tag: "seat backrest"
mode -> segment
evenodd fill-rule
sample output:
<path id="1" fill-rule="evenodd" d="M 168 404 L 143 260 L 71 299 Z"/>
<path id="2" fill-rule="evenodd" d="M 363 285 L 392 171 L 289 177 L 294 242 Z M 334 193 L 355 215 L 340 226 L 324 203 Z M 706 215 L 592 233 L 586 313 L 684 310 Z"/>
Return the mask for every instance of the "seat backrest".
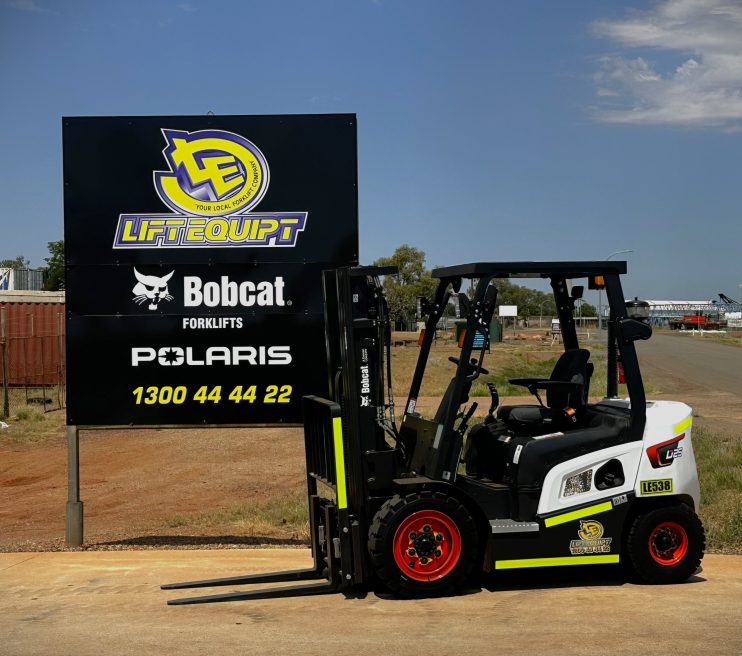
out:
<path id="1" fill-rule="evenodd" d="M 587 401 L 587 389 L 589 382 L 588 364 L 590 353 L 587 349 L 567 349 L 557 361 L 550 377 L 551 381 L 572 382 L 580 383 L 583 387 L 580 392 L 576 394 L 558 390 L 548 390 L 546 396 L 547 406 L 551 408 L 562 408 L 571 407 L 579 410 L 585 406 Z"/>

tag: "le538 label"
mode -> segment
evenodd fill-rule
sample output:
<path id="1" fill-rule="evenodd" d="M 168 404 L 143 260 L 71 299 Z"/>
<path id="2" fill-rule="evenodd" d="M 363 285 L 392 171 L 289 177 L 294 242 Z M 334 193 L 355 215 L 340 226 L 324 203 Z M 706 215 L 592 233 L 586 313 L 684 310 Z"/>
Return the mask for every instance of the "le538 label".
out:
<path id="1" fill-rule="evenodd" d="M 641 495 L 665 494 L 673 492 L 673 483 L 672 479 L 658 479 L 654 480 L 641 481 Z"/>

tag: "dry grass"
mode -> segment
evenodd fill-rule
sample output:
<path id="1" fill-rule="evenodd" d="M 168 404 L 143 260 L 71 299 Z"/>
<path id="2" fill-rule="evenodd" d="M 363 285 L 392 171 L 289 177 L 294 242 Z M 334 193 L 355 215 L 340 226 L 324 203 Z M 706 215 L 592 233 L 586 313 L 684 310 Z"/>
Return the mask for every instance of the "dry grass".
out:
<path id="1" fill-rule="evenodd" d="M 479 378 L 472 387 L 471 396 L 490 396 L 485 383 L 494 382 L 501 397 L 528 395 L 527 389 L 512 385 L 507 380 L 515 378 L 548 378 L 564 348 L 560 344 L 530 342 L 505 342 L 493 345 L 491 351 L 485 354 L 484 366 L 490 373 Z M 455 372 L 455 365 L 449 361 L 448 357 L 458 357 L 460 351 L 451 340 L 439 340 L 432 347 L 420 396 L 441 396 Z M 419 351 L 417 345 L 392 348 L 393 389 L 396 399 L 405 397 L 409 389 Z M 593 342 L 587 345 L 591 352 L 591 360 L 596 367 L 591 382 L 591 394 L 600 396 L 606 392 L 606 350 L 604 344 Z M 645 377 L 644 381 L 646 394 L 656 394 L 662 391 L 657 385 Z M 619 394 L 626 394 L 626 388 L 622 385 Z"/>
<path id="2" fill-rule="evenodd" d="M 254 503 L 243 503 L 215 511 L 190 514 L 178 514 L 166 520 L 166 525 L 170 528 L 188 527 L 197 529 L 212 528 L 226 529 L 240 535 L 257 536 L 266 536 L 276 539 L 309 540 L 309 528 L 307 502 L 305 488 L 302 484 L 300 489 L 293 490 L 282 496 Z"/>
<path id="3" fill-rule="evenodd" d="M 4 420 L 8 425 L 7 429 L 0 430 L 0 445 L 16 445 L 41 443 L 56 439 L 62 439 L 64 435 L 66 416 L 64 409 L 46 413 L 35 407 L 29 406 L 24 406 L 17 409 L 8 419 Z"/>
<path id="4" fill-rule="evenodd" d="M 700 514 L 706 530 L 708 549 L 714 551 L 742 551 L 742 440 L 737 436 L 722 436 L 694 426 L 692 437 L 701 487 L 701 501 Z"/>

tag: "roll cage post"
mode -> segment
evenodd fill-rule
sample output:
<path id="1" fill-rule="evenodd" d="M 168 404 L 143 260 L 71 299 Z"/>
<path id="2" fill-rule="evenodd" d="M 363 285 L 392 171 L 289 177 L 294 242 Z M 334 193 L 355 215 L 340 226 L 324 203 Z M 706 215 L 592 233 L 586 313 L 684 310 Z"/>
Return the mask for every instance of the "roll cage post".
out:
<path id="1" fill-rule="evenodd" d="M 635 345 L 635 339 L 647 339 L 651 334 L 651 328 L 647 325 L 627 317 L 626 305 L 619 276 L 615 274 L 605 274 L 605 288 L 610 310 L 608 325 L 608 372 L 607 394 L 608 398 L 618 397 L 617 380 L 617 355 L 620 354 L 630 401 L 631 413 L 631 431 L 637 440 L 642 437 L 646 421 L 646 397 Z"/>
<path id="2" fill-rule="evenodd" d="M 578 348 L 578 342 L 574 320 L 574 303 L 568 292 L 566 281 L 566 277 L 551 277 L 551 284 L 556 304 L 563 344 L 565 350 L 574 349 Z"/>
<path id="3" fill-rule="evenodd" d="M 467 325 L 456 371 L 454 387 L 449 406 L 446 410 L 443 426 L 444 435 L 453 430 L 453 426 L 462 400 L 465 383 L 478 377 L 483 360 L 484 347 L 473 372 L 469 373 L 470 366 L 470 360 L 477 331 L 483 332 L 486 340 L 488 336 L 489 327 L 482 324 L 482 314 L 485 295 L 489 283 L 493 276 L 486 276 L 478 279 L 469 314 L 467 318 Z"/>
<path id="4" fill-rule="evenodd" d="M 450 296 L 447 289 L 452 279 L 441 279 L 436 290 L 434 300 L 429 309 L 428 317 L 426 321 L 425 330 L 410 388 L 404 414 L 411 414 L 415 409 L 431 348 L 438 322 L 442 316 Z"/>

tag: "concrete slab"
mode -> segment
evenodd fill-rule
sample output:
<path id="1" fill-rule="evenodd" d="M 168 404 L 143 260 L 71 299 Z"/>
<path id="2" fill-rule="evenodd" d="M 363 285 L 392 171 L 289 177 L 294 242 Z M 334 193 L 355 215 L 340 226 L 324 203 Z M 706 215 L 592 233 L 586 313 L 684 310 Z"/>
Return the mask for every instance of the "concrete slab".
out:
<path id="1" fill-rule="evenodd" d="M 235 654 L 376 654 L 387 656 L 428 652 L 436 655 L 505 653 L 567 655 L 699 654 L 736 655 L 742 652 L 742 556 L 707 555 L 702 572 L 686 584 L 670 586 L 641 586 L 626 583 L 604 570 L 523 572 L 487 581 L 484 588 L 455 598 L 409 601 L 386 599 L 372 593 L 356 598 L 333 595 L 320 597 L 190 606 L 166 606 L 166 599 L 191 595 L 194 591 L 161 591 L 160 583 L 235 575 L 308 566 L 311 560 L 305 550 L 274 549 L 266 550 L 78 552 L 0 555 L 0 655 L 17 656 L 45 654 L 90 656 L 176 653 L 180 655 Z"/>

